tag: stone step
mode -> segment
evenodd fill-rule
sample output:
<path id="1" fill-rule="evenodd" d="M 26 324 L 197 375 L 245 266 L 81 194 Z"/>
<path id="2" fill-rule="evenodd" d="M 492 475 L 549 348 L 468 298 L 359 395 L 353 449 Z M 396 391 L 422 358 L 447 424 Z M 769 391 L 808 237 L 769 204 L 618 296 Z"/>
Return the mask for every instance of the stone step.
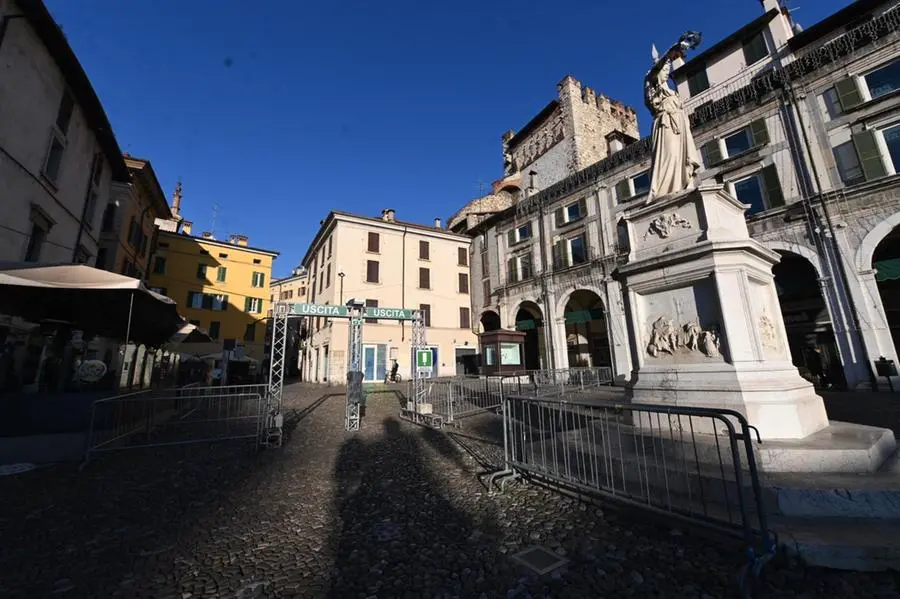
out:
<path id="1" fill-rule="evenodd" d="M 808 565 L 846 570 L 867 571 L 900 570 L 900 519 L 811 518 L 778 518 L 773 520 L 771 528 L 777 532 L 779 544 L 787 554 L 798 558 Z"/>

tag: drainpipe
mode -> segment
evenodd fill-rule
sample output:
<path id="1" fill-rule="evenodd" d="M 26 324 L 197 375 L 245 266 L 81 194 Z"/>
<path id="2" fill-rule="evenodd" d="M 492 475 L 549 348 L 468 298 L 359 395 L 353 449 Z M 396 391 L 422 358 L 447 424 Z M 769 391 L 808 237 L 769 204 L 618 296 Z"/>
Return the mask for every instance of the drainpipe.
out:
<path id="1" fill-rule="evenodd" d="M 548 358 L 548 370 L 554 370 L 556 365 L 555 346 L 553 332 L 553 323 L 550 317 L 550 302 L 547 281 L 549 275 L 548 262 L 546 243 L 546 233 L 545 218 L 546 208 L 542 205 L 539 211 L 539 229 L 540 249 L 541 271 L 541 293 L 543 298 L 544 308 L 544 313 L 545 343 L 547 348 Z"/>
<path id="2" fill-rule="evenodd" d="M 827 254 L 823 257 L 832 263 L 836 262 L 841 285 L 841 290 L 847 298 L 854 327 L 854 333 L 866 364 L 866 369 L 873 390 L 877 390 L 877 380 L 872 369 L 872 361 L 868 355 L 867 348 L 860 336 L 861 324 L 855 300 L 851 293 L 846 266 L 842 258 L 832 218 L 824 196 L 820 175 L 813 154 L 803 118 L 794 89 L 790 82 L 786 82 L 786 90 L 793 105 L 793 112 L 798 123 L 816 186 L 822 211 L 831 240 L 826 244 L 831 251 L 834 261 Z"/>

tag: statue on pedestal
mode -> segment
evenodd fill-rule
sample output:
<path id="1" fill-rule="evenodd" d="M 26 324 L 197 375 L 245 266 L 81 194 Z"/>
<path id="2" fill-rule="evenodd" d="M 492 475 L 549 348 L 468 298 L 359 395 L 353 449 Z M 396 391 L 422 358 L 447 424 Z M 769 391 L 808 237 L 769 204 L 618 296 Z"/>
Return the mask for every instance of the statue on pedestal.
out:
<path id="1" fill-rule="evenodd" d="M 701 35 L 696 32 L 686 32 L 677 42 L 660 57 L 654 45 L 653 50 L 654 64 L 645 79 L 645 103 L 654 118 L 651 137 L 652 155 L 649 196 L 646 203 L 652 202 L 654 198 L 671 194 L 695 187 L 695 176 L 700 166 L 700 157 L 694 142 L 687 116 L 684 112 L 681 99 L 676 91 L 670 88 L 668 82 L 674 60 L 684 57 L 686 51 L 695 47 L 700 43 Z"/>

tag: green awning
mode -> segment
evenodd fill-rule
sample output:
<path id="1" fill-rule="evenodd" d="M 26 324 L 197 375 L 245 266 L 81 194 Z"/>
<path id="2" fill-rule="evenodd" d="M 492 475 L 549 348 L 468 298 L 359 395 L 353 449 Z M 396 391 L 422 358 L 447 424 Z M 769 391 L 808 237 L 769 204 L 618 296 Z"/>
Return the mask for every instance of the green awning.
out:
<path id="1" fill-rule="evenodd" d="M 900 279 L 900 258 L 876 262 L 875 261 L 874 266 L 876 272 L 876 281 L 882 281 L 896 280 Z"/>
<path id="2" fill-rule="evenodd" d="M 604 314 L 602 309 L 595 309 L 591 310 L 586 310 L 567 312 L 565 315 L 565 323 L 570 324 L 574 324 L 588 322 L 595 320 L 603 320 Z"/>
<path id="3" fill-rule="evenodd" d="M 532 319 L 527 319 L 523 320 L 519 320 L 516 322 L 515 329 L 521 331 L 532 330 L 540 326 L 540 322 L 536 320 Z"/>

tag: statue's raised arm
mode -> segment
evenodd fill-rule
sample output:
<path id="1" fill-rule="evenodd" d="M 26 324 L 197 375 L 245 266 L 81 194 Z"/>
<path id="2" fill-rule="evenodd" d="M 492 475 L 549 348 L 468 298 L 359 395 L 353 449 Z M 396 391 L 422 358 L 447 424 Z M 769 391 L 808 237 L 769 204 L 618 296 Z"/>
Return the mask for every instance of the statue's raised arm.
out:
<path id="1" fill-rule="evenodd" d="M 702 38 L 698 32 L 688 31 L 660 57 L 653 47 L 653 65 L 645 79 L 645 102 L 654 119 L 651 138 L 652 154 L 650 188 L 648 203 L 657 197 L 668 195 L 692 188 L 696 185 L 695 177 L 700 165 L 699 155 L 693 140 L 688 120 L 677 92 L 670 88 L 668 82 L 674 60 L 685 56 L 687 50 L 695 48 Z"/>

